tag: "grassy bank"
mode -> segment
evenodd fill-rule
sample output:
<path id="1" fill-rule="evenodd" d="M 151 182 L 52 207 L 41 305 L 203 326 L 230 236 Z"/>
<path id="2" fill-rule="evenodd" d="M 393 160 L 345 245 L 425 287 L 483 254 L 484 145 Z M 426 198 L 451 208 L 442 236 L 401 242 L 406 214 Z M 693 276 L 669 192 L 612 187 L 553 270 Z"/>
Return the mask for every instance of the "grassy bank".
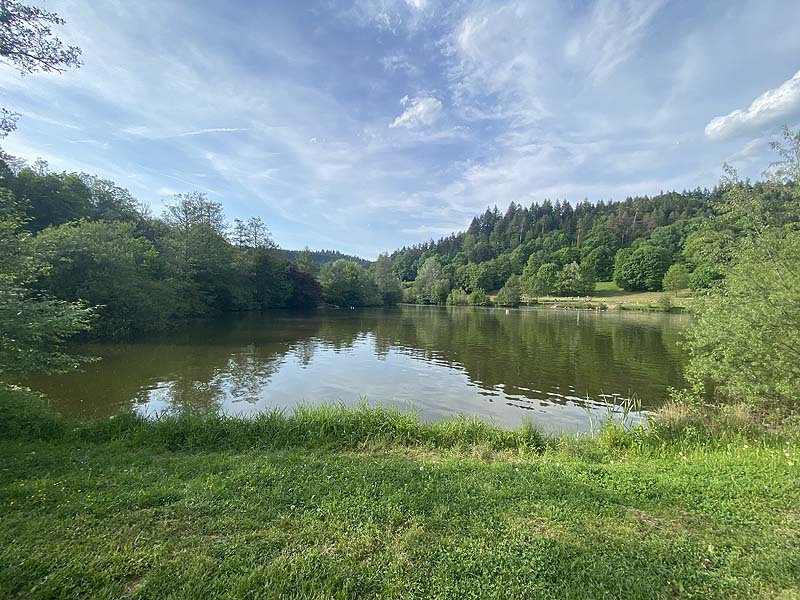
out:
<path id="1" fill-rule="evenodd" d="M 511 432 L 464 420 L 434 425 L 422 425 L 412 416 L 371 409 L 314 409 L 291 415 L 275 413 L 256 420 L 179 418 L 145 421 L 129 415 L 87 424 L 69 423 L 37 407 L 32 397 L 2 397 L 0 496 L 0 596 L 34 598 L 212 598 L 439 597 L 462 598 L 800 598 L 800 452 L 797 435 L 787 431 L 768 433 L 732 429 L 720 434 L 689 423 L 629 432 L 608 428 L 597 437 L 544 439 L 532 428 Z"/>
<path id="2" fill-rule="evenodd" d="M 578 297 L 560 296 L 544 296 L 536 298 L 524 298 L 528 301 L 535 301 L 546 306 L 573 308 L 597 308 L 615 310 L 667 311 L 671 310 L 680 311 L 687 309 L 691 302 L 691 290 L 682 290 L 676 293 L 672 292 L 630 292 L 620 289 L 611 281 L 597 283 L 594 291 L 587 295 Z"/>

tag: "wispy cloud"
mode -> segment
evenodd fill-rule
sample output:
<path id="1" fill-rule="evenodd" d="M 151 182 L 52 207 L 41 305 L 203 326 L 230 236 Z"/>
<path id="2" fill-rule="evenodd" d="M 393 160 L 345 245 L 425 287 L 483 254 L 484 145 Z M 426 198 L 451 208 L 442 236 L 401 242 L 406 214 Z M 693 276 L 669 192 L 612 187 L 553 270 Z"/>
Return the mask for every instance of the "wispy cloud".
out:
<path id="1" fill-rule="evenodd" d="M 780 120 L 796 113 L 800 113 L 800 70 L 796 74 L 776 88 L 770 89 L 760 95 L 745 109 L 737 109 L 725 115 L 713 118 L 705 127 L 705 134 L 709 139 L 720 140 L 776 123 Z"/>
<path id="2" fill-rule="evenodd" d="M 201 135 L 213 133 L 223 133 L 244 132 L 249 130 L 245 128 L 208 128 L 194 131 L 190 131 L 177 134 L 173 137 L 185 137 Z"/>
<path id="3" fill-rule="evenodd" d="M 83 47 L 84 67 L 57 77 L 40 74 L 24 78 L 0 69 L 4 104 L 24 114 L 18 131 L 3 141 L 5 151 L 32 159 L 42 155 L 57 170 L 83 170 L 116 180 L 159 211 L 172 192 L 199 189 L 222 201 L 230 217 L 262 216 L 284 247 L 333 247 L 367 256 L 468 225 L 471 215 L 489 205 L 557 198 L 581 201 L 715 183 L 724 159 L 733 158 L 754 176 L 769 162 L 763 143 L 746 145 L 731 132 L 758 132 L 780 122 L 796 123 L 793 101 L 797 76 L 764 95 L 798 68 L 800 4 L 787 0 L 751 4 L 732 10 L 721 2 L 710 7 L 656 0 L 536 0 L 314 0 L 308 3 L 201 3 L 190 8 L 180 3 L 48 0 L 48 6 L 67 20 L 62 40 Z M 714 115 L 724 115 L 719 143 L 705 144 L 704 129 Z M 752 107 L 726 115 L 733 106 L 746 106 L 755 97 Z"/>
<path id="4" fill-rule="evenodd" d="M 414 128 L 432 125 L 442 111 L 442 102 L 437 98 L 430 96 L 422 96 L 411 99 L 407 96 L 404 96 L 400 103 L 405 109 L 388 127 L 393 128 L 399 127 Z"/>
<path id="5" fill-rule="evenodd" d="M 142 125 L 136 126 L 129 126 L 122 129 L 121 132 L 127 135 L 155 140 L 163 140 L 204 135 L 209 134 L 247 132 L 248 128 L 241 128 L 219 127 L 172 133 L 166 133 L 162 131 L 158 131 L 151 127 Z"/>
<path id="6" fill-rule="evenodd" d="M 579 66 L 592 81 L 598 81 L 608 76 L 620 65 L 630 58 L 646 33 L 654 18 L 667 0 L 607 0 L 595 3 L 593 8 L 576 29 L 569 39 L 565 47 L 565 55 L 570 62 Z"/>
<path id="7" fill-rule="evenodd" d="M 438 1 L 434 0 L 353 0 L 348 7 L 340 12 L 340 17 L 362 26 L 369 25 L 396 35 L 405 30 L 416 31 L 437 13 Z"/>

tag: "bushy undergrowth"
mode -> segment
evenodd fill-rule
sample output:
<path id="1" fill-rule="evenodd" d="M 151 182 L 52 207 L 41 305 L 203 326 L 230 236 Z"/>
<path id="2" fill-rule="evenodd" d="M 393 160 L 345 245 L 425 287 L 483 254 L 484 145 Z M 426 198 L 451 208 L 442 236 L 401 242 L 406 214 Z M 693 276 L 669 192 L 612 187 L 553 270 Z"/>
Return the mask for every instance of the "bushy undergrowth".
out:
<path id="1" fill-rule="evenodd" d="M 529 424 L 515 430 L 502 429 L 474 418 L 461 417 L 429 423 L 421 422 L 416 413 L 362 404 L 351 408 L 343 405 L 299 406 L 291 411 L 274 409 L 249 418 L 216 414 L 206 415 L 163 415 L 150 418 L 130 412 L 103 419 L 85 422 L 72 422 L 54 413 L 42 398 L 31 392 L 8 389 L 0 391 L 0 437 L 11 438 L 75 440 L 95 442 L 119 441 L 135 447 L 158 448 L 175 451 L 271 449 L 291 448 L 348 449 L 392 446 L 446 448 L 481 447 L 496 450 L 511 450 L 521 452 L 538 452 L 544 449 L 546 441 L 541 432 Z"/>
<path id="2" fill-rule="evenodd" d="M 648 426 L 631 427 L 608 420 L 591 436 L 547 436 L 529 422 L 517 429 L 504 429 L 478 419 L 461 416 L 429 423 L 420 421 L 417 413 L 363 404 L 352 406 L 339 405 L 299 406 L 290 411 L 275 409 L 247 418 L 220 414 L 200 415 L 173 414 L 148 417 L 132 412 L 121 413 L 112 417 L 80 422 L 57 415 L 44 397 L 28 390 L 7 387 L 0 389 L 0 439 L 72 441 L 98 443 L 115 442 L 134 448 L 162 449 L 170 451 L 269 450 L 293 448 L 343 450 L 374 449 L 396 447 L 463 450 L 476 448 L 525 454 L 556 450 L 566 444 L 572 448 L 594 446 L 598 450 L 631 450 L 649 453 L 691 446 L 718 448 L 742 440 L 760 440 L 768 444 L 800 440 L 800 425 L 796 418 L 769 419 L 769 415 L 744 406 L 712 407 L 675 400 L 652 415 Z"/>

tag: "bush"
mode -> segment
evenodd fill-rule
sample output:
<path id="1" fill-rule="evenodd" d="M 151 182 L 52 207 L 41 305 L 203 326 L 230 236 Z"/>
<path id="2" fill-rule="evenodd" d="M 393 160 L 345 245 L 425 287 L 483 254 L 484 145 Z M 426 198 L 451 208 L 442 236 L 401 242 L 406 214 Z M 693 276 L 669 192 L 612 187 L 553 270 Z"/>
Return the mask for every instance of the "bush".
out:
<path id="1" fill-rule="evenodd" d="M 377 288 L 365 268 L 353 260 L 340 259 L 332 263 L 326 264 L 323 268 L 320 275 L 324 302 L 338 306 L 367 306 L 380 304 L 381 300 L 378 296 Z"/>
<path id="2" fill-rule="evenodd" d="M 667 271 L 662 281 L 662 289 L 675 292 L 687 288 L 689 284 L 689 275 L 685 266 L 681 264 L 673 264 Z"/>
<path id="3" fill-rule="evenodd" d="M 469 304 L 473 306 L 489 306 L 489 299 L 486 293 L 483 289 L 479 288 L 470 294 L 469 299 Z"/>
<path id="4" fill-rule="evenodd" d="M 702 265 L 694 270 L 688 277 L 688 286 L 694 291 L 708 289 L 713 287 L 723 280 L 724 276 L 717 268 L 710 265 Z"/>
<path id="5" fill-rule="evenodd" d="M 519 306 L 521 298 L 521 288 L 518 276 L 512 276 L 500 290 L 495 298 L 495 303 L 500 306 L 507 306 L 514 307 Z"/>
<path id="6" fill-rule="evenodd" d="M 736 264 L 728 271 L 723 284 L 696 299 L 693 307 L 696 314 L 687 333 L 686 343 L 690 356 L 688 376 L 696 386 L 711 381 L 726 398 L 753 403 L 771 401 L 785 405 L 797 405 L 800 401 L 800 351 L 800 270 L 800 232 L 772 231 L 745 242 Z"/>
<path id="7" fill-rule="evenodd" d="M 469 304 L 469 296 L 463 289 L 457 288 L 452 290 L 448 296 L 446 301 L 447 305 L 461 306 L 465 306 Z"/>
<path id="8" fill-rule="evenodd" d="M 23 438 L 28 440 L 39 439 L 50 439 L 62 434 L 62 425 L 46 399 L 41 395 L 29 390 L 10 386 L 0 383 L 0 439 L 6 439 Z"/>

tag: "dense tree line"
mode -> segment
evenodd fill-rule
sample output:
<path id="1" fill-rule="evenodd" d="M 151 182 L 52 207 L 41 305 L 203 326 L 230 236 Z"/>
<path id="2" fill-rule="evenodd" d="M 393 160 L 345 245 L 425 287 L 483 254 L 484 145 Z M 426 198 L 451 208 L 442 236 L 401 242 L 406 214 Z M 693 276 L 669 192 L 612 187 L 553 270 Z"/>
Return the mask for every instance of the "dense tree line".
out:
<path id="1" fill-rule="evenodd" d="M 311 250 L 307 247 L 299 251 L 283 250 L 284 256 L 289 260 L 303 266 L 304 270 L 316 274 L 327 264 L 332 263 L 338 260 L 346 260 L 356 262 L 366 268 L 370 266 L 370 261 L 357 256 L 347 254 L 334 250 Z"/>
<path id="2" fill-rule="evenodd" d="M 210 317 L 226 312 L 286 307 L 315 307 L 322 301 L 344 307 L 410 302 L 486 305 L 489 291 L 498 290 L 495 303 L 514 306 L 524 294 L 590 294 L 597 280 L 612 280 L 626 290 L 705 289 L 693 306 L 695 317 L 684 344 L 690 355 L 689 379 L 695 388 L 688 392 L 698 399 L 709 383 L 721 398 L 798 406 L 800 371 L 800 134 L 785 130 L 783 143 L 774 144 L 779 159 L 758 183 L 741 180 L 731 171 L 715 189 L 674 192 L 607 203 L 542 202 L 526 207 L 513 202 L 502 215 L 496 207 L 475 218 L 466 231 L 379 257 L 372 265 L 331 251 L 316 254 L 307 249 L 288 255 L 276 247 L 260 217 L 226 223 L 221 205 L 196 192 L 176 196 L 160 217 L 154 216 L 124 189 L 107 180 L 83 174 L 50 172 L 43 162 L 31 166 L 0 154 L 0 380 L 33 372 L 62 372 L 76 367 L 83 359 L 64 349 L 66 340 L 83 332 L 112 337 L 156 329 L 184 319 Z M 62 45 L 51 29 L 64 23 L 56 14 L 10 0 L 2 2 L 0 61 L 21 73 L 60 72 L 79 65 L 80 48 Z M 0 139 L 16 129 L 17 114 L 0 106 Z"/>
<path id="3" fill-rule="evenodd" d="M 42 164 L 31 167 L 9 159 L 0 161 L 0 190 L 9 201 L 3 219 L 8 228 L 13 223 L 17 238 L 26 240 L 19 250 L 42 265 L 26 282 L 31 292 L 71 302 L 82 302 L 96 307 L 95 334 L 115 336 L 163 328 L 178 319 L 210 317 L 224 312 L 298 306 L 317 306 L 323 293 L 315 277 L 287 260 L 273 242 L 264 223 L 257 217 L 227 226 L 221 205 L 198 193 L 179 194 L 159 218 L 149 214 L 128 193 L 111 182 L 80 174 L 52 173 Z"/>
<path id="4" fill-rule="evenodd" d="M 546 201 L 526 207 L 512 202 L 504 214 L 495 207 L 474 218 L 465 232 L 400 250 L 391 255 L 394 271 L 404 282 L 404 299 L 409 302 L 425 303 L 480 304 L 484 294 L 499 290 L 496 301 L 504 305 L 515 305 L 522 293 L 530 296 L 590 294 L 597 281 L 613 280 L 621 289 L 633 291 L 691 288 L 695 290 L 710 288 L 720 281 L 733 256 L 741 226 L 721 218 L 725 211 L 725 197 L 733 183 L 727 179 L 714 189 L 664 193 L 654 197 L 638 197 L 619 202 L 581 203 L 574 207 L 568 203 Z M 777 186 L 767 183 L 735 182 L 737 188 L 745 188 L 763 204 L 776 206 L 791 192 L 785 184 Z M 796 218 L 784 210 L 771 213 L 774 222 L 787 223 Z"/>
<path id="5" fill-rule="evenodd" d="M 315 308 L 322 302 L 345 307 L 395 304 L 401 300 L 400 284 L 386 255 L 371 263 L 328 251 L 316 253 L 307 249 L 294 254 L 293 261 L 274 243 L 264 222 L 258 217 L 227 223 L 221 204 L 197 192 L 177 195 L 160 216 L 154 216 L 126 190 L 107 180 L 78 173 L 54 173 L 41 161 L 32 166 L 5 155 L 0 157 L 0 228 L 4 265 L 3 288 L 0 310 L 10 322 L 24 303 L 29 310 L 55 315 L 47 324 L 52 336 L 41 335 L 41 346 L 52 345 L 55 340 L 91 328 L 92 336 L 119 337 L 161 329 L 186 319 L 212 317 L 228 312 L 288 308 Z M 19 356 L 0 361 L 7 365 L 24 362 Z M 13 346 L 10 336 L 3 345 Z M 25 337 L 16 331 L 15 341 Z"/>

